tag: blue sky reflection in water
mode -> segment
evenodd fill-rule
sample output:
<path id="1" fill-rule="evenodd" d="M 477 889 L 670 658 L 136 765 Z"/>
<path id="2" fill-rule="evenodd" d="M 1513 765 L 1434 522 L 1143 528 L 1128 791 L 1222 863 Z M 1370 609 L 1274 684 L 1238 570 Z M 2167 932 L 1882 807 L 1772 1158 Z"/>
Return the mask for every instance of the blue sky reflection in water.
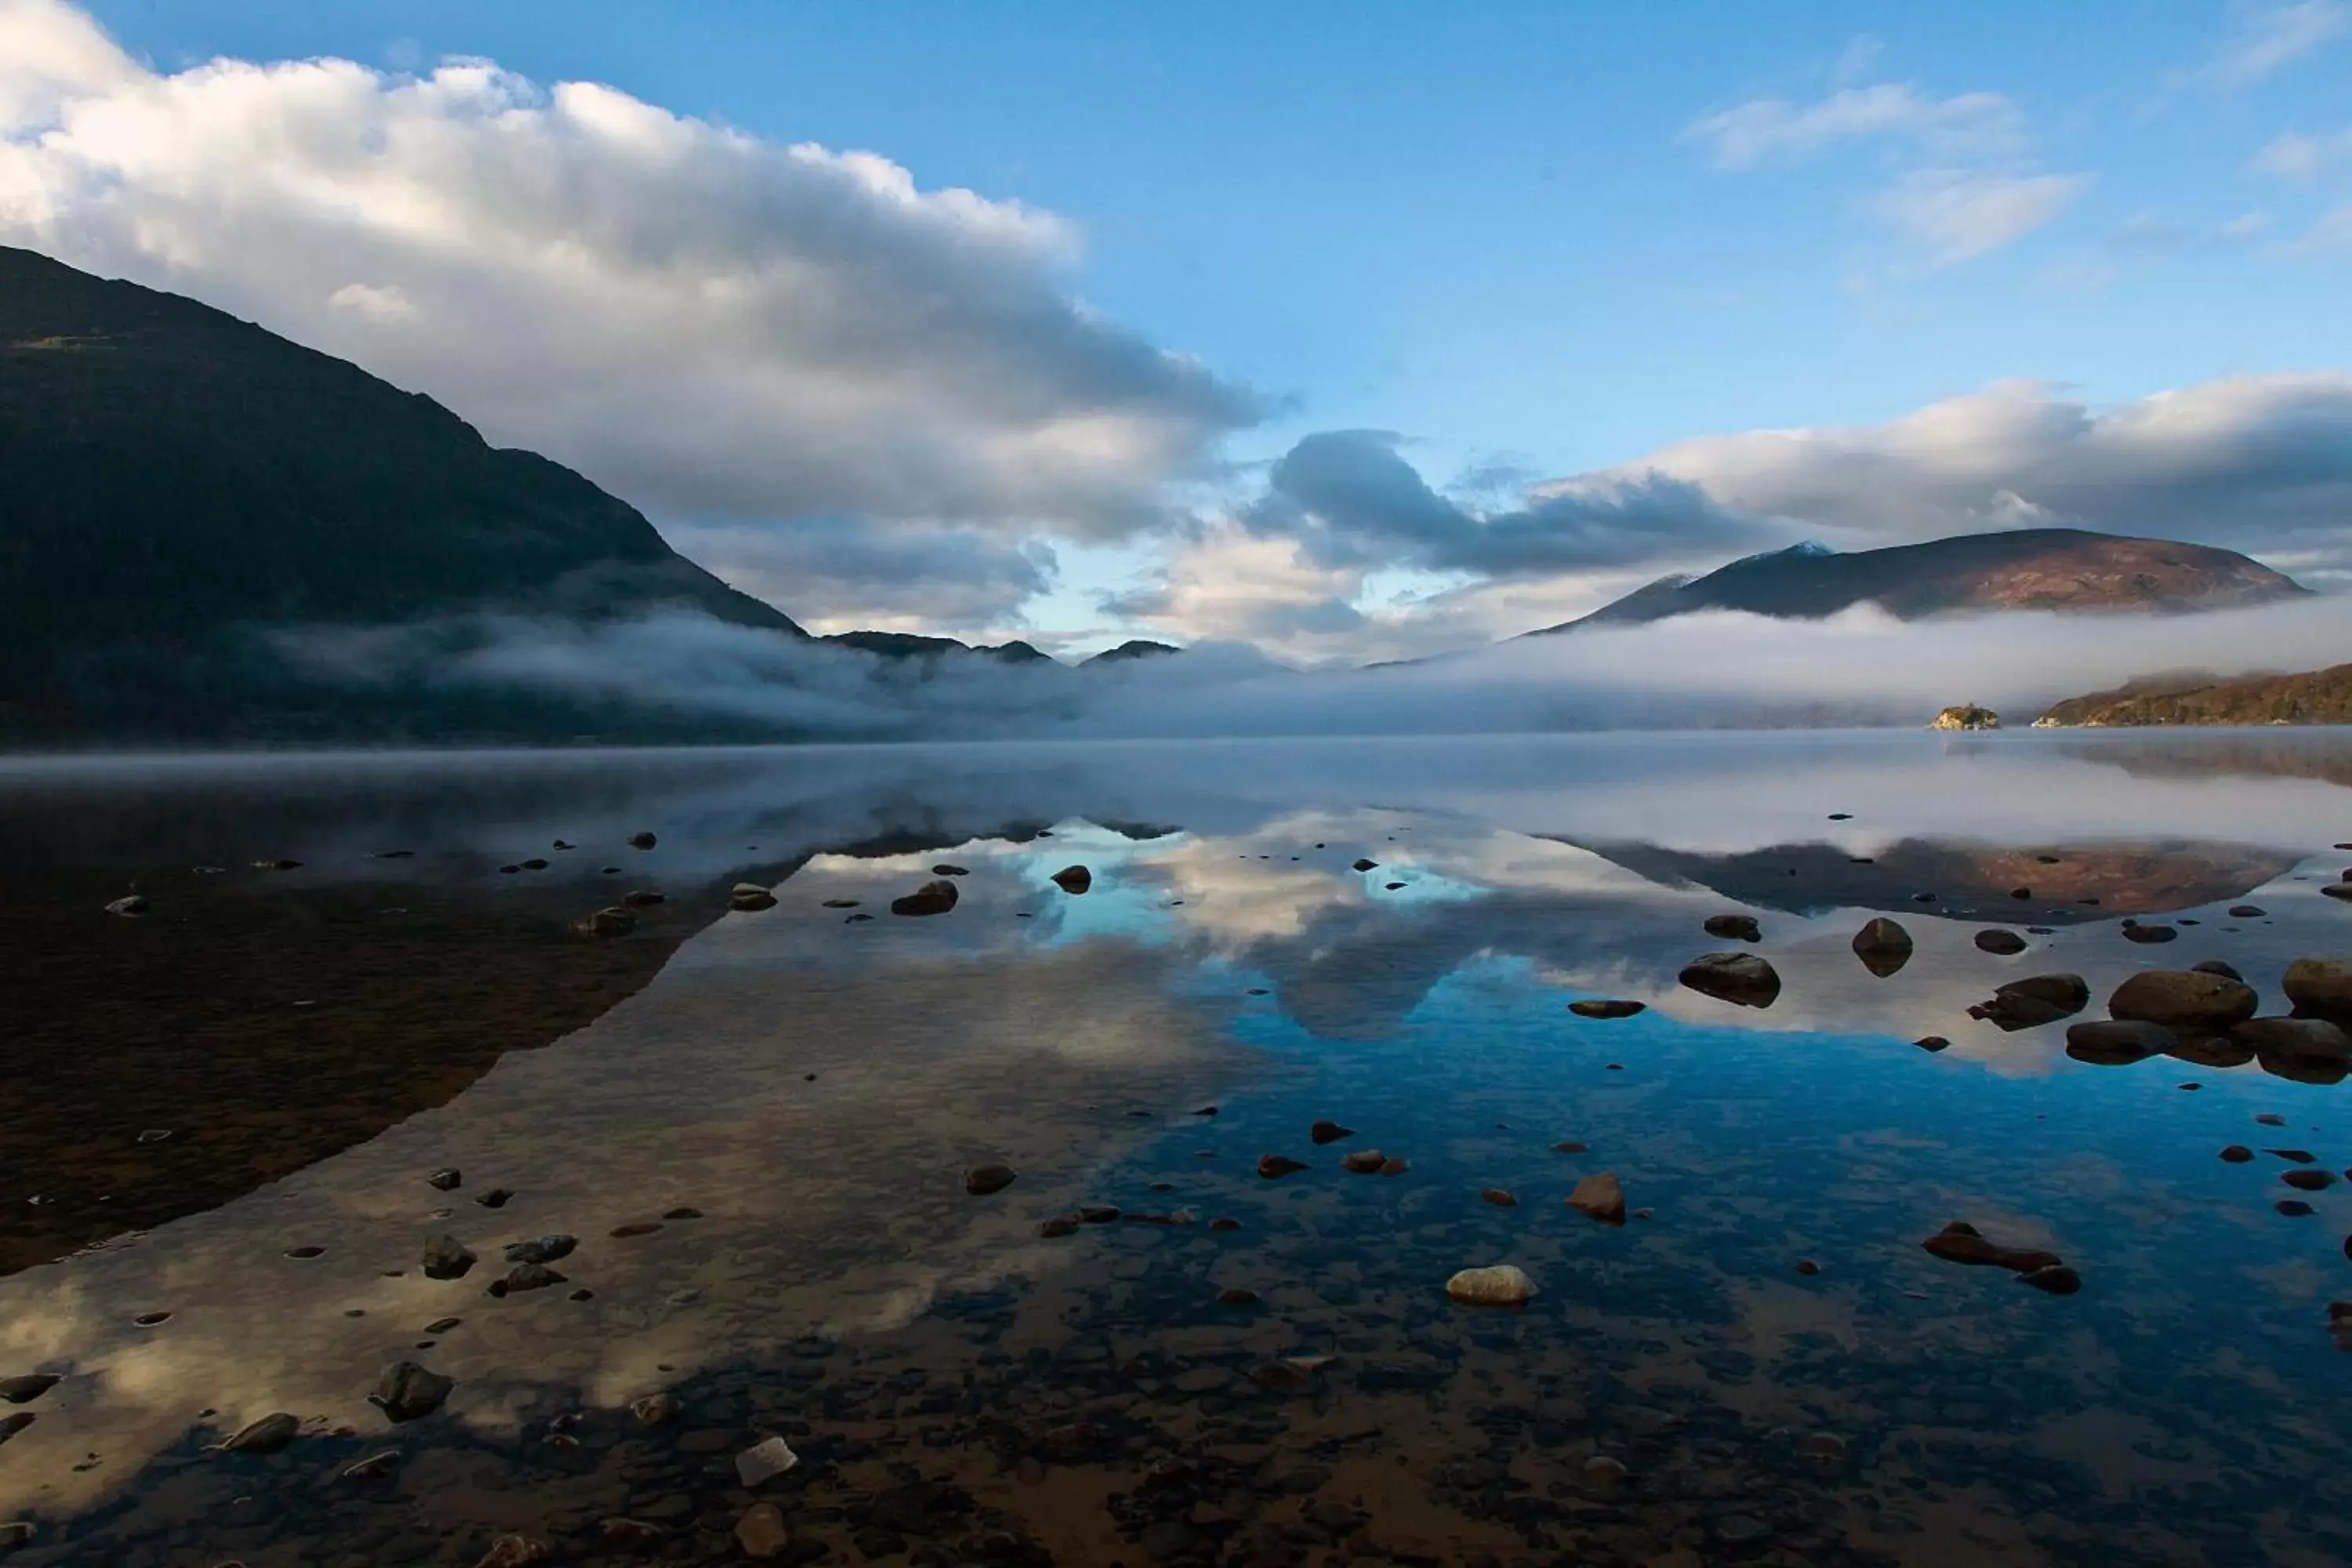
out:
<path id="1" fill-rule="evenodd" d="M 404 1501 L 304 1502 L 341 1466 L 390 1440 L 441 1534 L 482 1541 L 499 1513 L 466 1490 L 469 1465 L 520 1466 L 541 1533 L 687 1499 L 677 1531 L 722 1537 L 746 1501 L 722 1475 L 727 1444 L 782 1429 L 811 1460 L 786 1500 L 807 1536 L 846 1552 L 877 1491 L 950 1485 L 977 1510 L 901 1543 L 952 1549 L 979 1519 L 1071 1562 L 1131 1560 L 1147 1529 L 1173 1560 L 1249 1562 L 1306 1550 L 1454 1561 L 1535 1559 L 1972 1563 L 2327 1561 L 2347 1540 L 2345 1438 L 2331 1417 L 2352 1368 L 2330 1335 L 2328 1302 L 2347 1290 L 2345 1186 L 2299 1192 L 2280 1176 L 2352 1165 L 2336 1069 L 2188 1054 L 2097 1068 L 2067 1058 L 2062 1025 L 2004 1034 L 1966 1013 L 2006 978 L 2063 969 L 2104 998 L 2133 970 L 2229 960 L 2275 1010 L 2290 958 L 2352 952 L 2352 906 L 2325 896 L 2352 837 L 2352 743 L 2332 732 L 2194 735 L 1721 735 L 310 761 L 20 766 L 5 784 L 43 887 L 144 859 L 156 910 L 132 941 L 175 941 L 173 921 L 360 885 L 385 922 L 430 896 L 606 902 L 623 884 L 667 890 L 631 939 L 677 942 L 649 984 L 581 1030 L 498 1061 L 461 1092 L 285 1178 L 96 1250 L 0 1278 L 0 1363 L 67 1374 L 9 1448 L 4 1502 L 43 1521 L 50 1546 L 137 1561 L 236 1529 L 247 1562 L 324 1560 L 415 1531 Z M 583 1238 L 562 1268 L 588 1301 L 416 1279 L 416 1249 L 446 1227 L 481 1252 L 548 1231 Z M 1710 914 L 1752 913 L 1786 989 L 1769 1010 L 1737 1009 L 1675 985 Z M 1918 1243 L 1950 1219 L 2062 1255 L 2084 1284 L 2066 1299 L 1927 1256 Z M 446 1411 L 393 1434 L 362 1398 L 395 1353 L 458 1380 Z M 1454 1269 L 1499 1261 L 1526 1268 L 1541 1292 L 1522 1314 L 1471 1314 L 1443 1297 Z M 281 1460 L 201 1458 L 199 1447 L 275 1408 L 310 1418 Z M 1872 913 L 1909 926 L 1916 957 L 1879 979 L 1847 945 Z M 911 921 L 879 912 L 945 863 L 965 868 L 952 914 Z M 1193 1468 L 1113 1508 L 1071 1496 L 1171 1452 Z M 1634 1216 L 1608 1228 L 1564 1207 L 1579 1176 L 1619 1175 Z M 693 900 L 762 867 L 779 907 L 710 919 Z M 1041 1237 L 1040 1223 L 1096 1202 L 1160 1218 Z M 646 1434 L 621 1407 L 667 1386 L 690 1408 L 678 1430 Z M 957 1173 L 994 1158 L 1022 1173 L 994 1198 L 965 1197 Z M 591 1441 L 551 1461 L 547 1422 L 575 1409 Z M 1375 1147 L 1410 1166 L 1391 1177 L 1343 1172 L 1341 1155 Z M 559 837 L 582 847 L 520 877 L 496 866 Z M 1622 1022 L 1570 1016 L 1584 995 L 1648 1003 Z M 626 1240 L 610 1233 L 684 1204 L 702 1216 Z M 2029 933 L 2014 958 L 1974 946 L 1987 925 Z M 1076 861 L 1096 883 L 1074 900 L 1047 879 Z M 494 1182 L 519 1195 L 495 1215 L 464 1201 Z M 1278 1182 L 1253 1173 L 1269 1152 L 1308 1163 Z M 2125 919 L 2174 929 L 2169 942 L 2126 941 Z M 455 1194 L 422 1184 L 442 1163 L 467 1172 Z M 1318 1148 L 1307 1126 L 1328 1116 L 1355 1132 Z M 305 863 L 284 874 L 244 869 L 271 850 Z"/>

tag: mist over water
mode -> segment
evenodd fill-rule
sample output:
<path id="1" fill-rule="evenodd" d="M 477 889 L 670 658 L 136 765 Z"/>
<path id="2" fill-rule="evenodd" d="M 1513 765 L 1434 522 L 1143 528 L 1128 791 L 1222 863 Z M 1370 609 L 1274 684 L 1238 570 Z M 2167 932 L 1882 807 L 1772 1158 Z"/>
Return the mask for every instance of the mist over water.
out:
<path id="1" fill-rule="evenodd" d="M 2005 614 L 1903 623 L 1867 605 L 1819 622 L 1716 612 L 1507 642 L 1408 665 L 1300 672 L 1241 645 L 1199 644 L 1179 656 L 1074 670 L 961 657 L 908 664 L 682 613 L 593 626 L 494 616 L 466 623 L 461 651 L 450 655 L 450 626 L 278 633 L 276 646 L 313 679 L 356 688 L 499 691 L 625 701 L 662 710 L 772 724 L 787 732 L 841 739 L 1029 735 L 1400 734 L 1843 724 L 1915 726 L 1952 702 L 1989 705 L 2018 726 L 2057 700 L 2154 675 L 2193 671 L 2218 677 L 2311 669 L 2352 660 L 2352 626 L 2334 598 L 2319 597 L 2246 609 L 2179 616 Z"/>

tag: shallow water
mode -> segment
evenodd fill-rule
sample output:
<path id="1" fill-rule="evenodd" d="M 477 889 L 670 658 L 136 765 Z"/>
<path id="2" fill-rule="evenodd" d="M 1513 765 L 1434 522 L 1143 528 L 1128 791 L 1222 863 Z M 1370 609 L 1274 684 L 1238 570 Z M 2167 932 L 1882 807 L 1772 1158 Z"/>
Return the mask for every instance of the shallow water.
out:
<path id="1" fill-rule="evenodd" d="M 0 763 L 12 982 L 0 1004 L 0 1374 L 58 1373 L 0 1451 L 0 1517 L 33 1527 L 10 1563 L 476 1563 L 513 1534 L 566 1562 L 740 1559 L 737 1521 L 765 1500 L 790 1530 L 779 1562 L 2327 1563 L 2352 1557 L 2351 1364 L 2330 1332 L 2329 1300 L 2351 1294 L 2347 1186 L 2295 1191 L 2273 1146 L 2349 1165 L 2340 1068 L 2196 1043 L 2123 1067 L 2070 1058 L 2063 1022 L 2005 1033 L 1967 1013 L 2008 978 L 2066 970 L 2104 999 L 2132 971 L 2226 959 L 2280 1012 L 2287 961 L 2352 952 L 2352 904 L 2320 895 L 2352 858 L 2352 734 L 1791 734 Z M 1677 984 L 1710 916 L 1746 912 L 1784 986 L 1769 1008 L 1739 1008 Z M 2083 1289 L 2056 1297 L 1919 1247 L 1949 1220 L 2063 1256 Z M 438 1412 L 396 1426 L 366 1402 L 384 1364 L 406 1357 L 457 1382 Z M 508 1242 L 572 1234 L 559 1285 L 492 1298 Z M 1452 1305 L 1446 1278 L 1490 1262 L 1524 1268 L 1538 1293 L 1515 1312 Z M 1900 919 L 1918 951 L 1881 979 L 1848 946 L 1870 915 Z M 663 893 L 623 938 L 578 937 L 569 921 L 634 889 Z M 1616 1173 L 1633 1212 L 1610 1227 L 1565 1205 L 1579 1178 Z M 775 1434 L 801 1456 L 790 1474 L 746 1489 L 734 1456 Z M 944 863 L 963 868 L 950 914 L 887 912 Z M 212 1451 L 273 1411 L 302 1424 L 275 1454 Z M 462 1279 L 425 1279 L 419 1258 L 445 1233 L 481 1258 Z M 1574 998 L 1640 1000 L 1638 1017 L 1575 1017 Z M 976 1198 L 961 1173 L 999 1161 L 1018 1179 Z M 1119 1220 L 1040 1234 L 1082 1205 L 1117 1205 Z M 740 879 L 774 887 L 776 908 L 730 912 Z M 1357 1175 L 1339 1158 L 1372 1147 L 1408 1168 Z M 650 1426 L 627 1406 L 666 1390 L 680 1413 Z M 2025 936 L 2014 957 L 1974 945 L 1990 926 Z"/>

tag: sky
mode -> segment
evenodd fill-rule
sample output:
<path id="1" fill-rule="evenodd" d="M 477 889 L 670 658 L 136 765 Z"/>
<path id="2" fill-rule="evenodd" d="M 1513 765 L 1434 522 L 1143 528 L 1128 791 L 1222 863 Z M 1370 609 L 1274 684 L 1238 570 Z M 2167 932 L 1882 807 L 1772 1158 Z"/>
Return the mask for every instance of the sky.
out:
<path id="1" fill-rule="evenodd" d="M 2352 585 L 2352 1 L 1659 8 L 1564 4 L 1134 6 L 365 0 L 0 0 L 0 241 L 203 299 L 442 400 L 499 443 L 545 450 L 636 504 L 684 551 L 819 631 L 877 626 L 1083 652 L 1131 637 L 1245 643 L 1290 665 L 1353 664 L 1473 646 L 1572 617 L 1650 578 L 1810 538 L 1847 549 L 1995 528 L 2072 524 L 2241 548 L 2319 588 Z"/>

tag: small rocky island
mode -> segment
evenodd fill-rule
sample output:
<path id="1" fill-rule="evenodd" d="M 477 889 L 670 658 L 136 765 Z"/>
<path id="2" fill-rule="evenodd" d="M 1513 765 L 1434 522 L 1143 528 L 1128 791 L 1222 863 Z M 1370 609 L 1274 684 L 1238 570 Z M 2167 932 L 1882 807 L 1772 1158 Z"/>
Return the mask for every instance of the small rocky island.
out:
<path id="1" fill-rule="evenodd" d="M 1973 731 L 1996 730 L 2000 727 L 2000 716 L 1993 710 L 1972 703 L 1946 707 L 1937 713 L 1927 728 L 1937 731 Z"/>

